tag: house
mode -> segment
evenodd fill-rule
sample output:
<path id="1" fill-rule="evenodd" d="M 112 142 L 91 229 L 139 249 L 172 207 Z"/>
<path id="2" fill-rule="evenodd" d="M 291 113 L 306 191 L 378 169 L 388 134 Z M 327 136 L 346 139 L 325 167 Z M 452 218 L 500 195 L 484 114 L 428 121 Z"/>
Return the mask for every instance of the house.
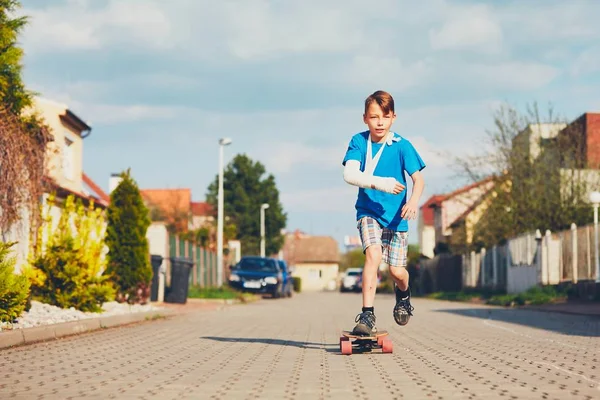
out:
<path id="1" fill-rule="evenodd" d="M 192 229 L 193 224 L 192 211 L 191 190 L 188 188 L 180 188 L 176 189 L 144 189 L 139 191 L 146 205 L 150 210 L 150 214 L 153 221 L 163 221 L 172 229 L 178 232 L 185 232 Z"/>
<path id="2" fill-rule="evenodd" d="M 560 185 L 560 194 L 563 200 L 572 196 L 577 196 L 586 201 L 590 191 L 597 190 L 600 185 L 600 119 L 600 113 L 585 113 L 569 123 L 539 124 L 530 124 L 513 139 L 513 148 L 520 157 L 528 156 L 531 162 L 544 163 L 552 168 L 547 172 L 553 176 L 548 181 L 556 182 L 556 186 Z M 549 190 L 548 196 L 558 193 L 554 190 Z M 515 184 L 518 184 L 518 177 L 515 177 Z M 546 154 L 542 153 L 542 149 L 547 149 Z"/>
<path id="3" fill-rule="evenodd" d="M 441 243 L 451 244 L 451 241 L 455 242 L 468 243 L 467 238 L 472 238 L 475 226 L 483 214 L 484 207 L 488 204 L 484 201 L 494 186 L 494 181 L 492 176 L 471 184 L 460 188 L 449 194 L 437 197 L 428 203 L 433 212 L 434 239 L 436 244 Z M 430 226 L 426 225 L 424 220 L 423 229 L 418 232 L 420 237 L 427 235 L 426 229 L 431 233 Z"/>
<path id="4" fill-rule="evenodd" d="M 60 217 L 62 201 L 70 195 L 82 200 L 86 205 L 92 200 L 98 208 L 106 208 L 109 203 L 109 197 L 99 187 L 83 170 L 83 147 L 84 139 L 90 135 L 92 130 L 91 126 L 85 122 L 66 105 L 45 98 L 34 97 L 32 108 L 25 112 L 37 112 L 47 125 L 52 136 L 52 140 L 48 145 L 46 153 L 46 171 L 45 178 L 48 184 L 48 192 L 42 197 L 42 205 L 46 204 L 47 199 L 52 192 L 56 195 L 55 205 L 51 208 L 50 213 L 55 221 Z M 3 241 L 16 241 L 17 243 L 14 248 L 17 262 L 16 270 L 19 271 L 21 267 L 27 260 L 30 248 L 30 241 L 29 237 L 30 225 L 28 218 L 29 210 L 22 210 L 23 219 L 7 232 L 3 232 Z"/>
<path id="5" fill-rule="evenodd" d="M 282 252 L 283 258 L 289 266 L 293 268 L 293 276 L 301 278 L 302 284 L 302 291 L 318 291 L 335 289 L 339 270 L 339 262 L 340 258 L 338 244 L 334 238 L 329 236 L 311 236 L 298 231 L 286 235 L 283 251 Z"/>
<path id="6" fill-rule="evenodd" d="M 429 258 L 434 258 L 434 249 L 436 245 L 435 226 L 435 219 L 434 221 L 435 214 L 432 205 L 439 205 L 440 201 L 445 197 L 442 195 L 433 195 L 420 207 L 420 211 L 418 219 L 418 243 L 421 254 Z"/>
<path id="7" fill-rule="evenodd" d="M 215 211 L 209 203 L 205 202 L 192 202 L 191 205 L 192 225 L 192 229 L 196 230 L 200 228 L 210 226 L 214 224 L 215 218 Z"/>

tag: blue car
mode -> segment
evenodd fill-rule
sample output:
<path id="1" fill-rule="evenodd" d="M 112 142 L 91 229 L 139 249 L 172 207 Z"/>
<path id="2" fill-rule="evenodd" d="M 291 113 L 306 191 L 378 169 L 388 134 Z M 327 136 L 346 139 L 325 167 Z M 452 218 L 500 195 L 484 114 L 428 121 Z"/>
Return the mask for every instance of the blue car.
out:
<path id="1" fill-rule="evenodd" d="M 283 295 L 286 297 L 292 297 L 293 293 L 293 284 L 292 275 L 290 270 L 287 264 L 284 260 L 278 260 L 279 266 L 282 271 L 283 283 Z"/>
<path id="2" fill-rule="evenodd" d="M 260 294 L 269 294 L 275 298 L 283 296 L 284 284 L 283 273 L 277 260 L 272 258 L 266 258 L 255 256 L 245 256 L 232 268 L 229 280 L 229 285 L 233 288 L 242 291 Z"/>

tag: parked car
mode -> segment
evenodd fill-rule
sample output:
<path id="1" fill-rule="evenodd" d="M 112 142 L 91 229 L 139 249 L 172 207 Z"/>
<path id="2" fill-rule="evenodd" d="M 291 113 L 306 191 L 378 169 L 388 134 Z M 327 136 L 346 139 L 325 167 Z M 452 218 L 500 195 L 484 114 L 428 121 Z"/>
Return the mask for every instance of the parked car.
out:
<path id="1" fill-rule="evenodd" d="M 287 264 L 284 260 L 278 260 L 279 265 L 282 272 L 283 288 L 283 295 L 286 297 L 292 297 L 293 293 L 293 283 L 291 271 Z"/>
<path id="2" fill-rule="evenodd" d="M 255 256 L 246 256 L 241 258 L 239 262 L 233 266 L 229 279 L 229 285 L 233 288 L 242 291 L 263 294 L 270 294 L 275 298 L 283 296 L 284 285 L 283 274 L 277 259 Z"/>
<path id="3" fill-rule="evenodd" d="M 362 273 L 358 278 L 356 284 L 356 291 L 361 292 L 362 292 L 363 278 Z M 381 275 L 378 270 L 377 277 L 377 281 L 376 286 L 378 289 L 381 288 L 382 281 L 381 279 Z"/>
<path id="4" fill-rule="evenodd" d="M 342 279 L 340 287 L 340 292 L 355 291 L 359 291 L 362 289 L 358 285 L 359 279 L 363 278 L 362 277 L 362 273 L 363 269 L 361 268 L 350 268 L 346 270 L 346 271 Z"/>

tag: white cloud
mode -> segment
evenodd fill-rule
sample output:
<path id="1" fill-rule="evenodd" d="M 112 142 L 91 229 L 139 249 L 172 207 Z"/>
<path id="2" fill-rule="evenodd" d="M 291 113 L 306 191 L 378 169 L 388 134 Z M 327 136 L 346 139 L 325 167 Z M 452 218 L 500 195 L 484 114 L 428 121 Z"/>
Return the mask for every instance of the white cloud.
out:
<path id="1" fill-rule="evenodd" d="M 223 22 L 229 25 L 229 34 L 226 40 L 232 54 L 243 59 L 271 56 L 275 55 L 279 56 L 289 53 L 343 52 L 358 49 L 366 42 L 363 32 L 358 24 L 358 15 L 350 13 L 342 7 L 331 7 L 321 2 L 318 10 L 314 10 L 314 5 L 309 2 L 285 2 L 277 3 L 264 1 L 225 3 L 225 13 L 227 20 Z"/>
<path id="2" fill-rule="evenodd" d="M 380 57 L 363 55 L 365 56 L 356 56 L 349 65 L 343 65 L 339 71 L 332 73 L 331 80 L 347 85 L 351 85 L 368 88 L 373 91 L 373 88 L 389 88 L 388 91 L 402 91 L 408 88 L 419 86 L 425 82 L 433 75 L 433 69 L 428 60 L 421 60 L 411 63 L 404 63 L 399 57 L 386 56 Z"/>
<path id="3" fill-rule="evenodd" d="M 560 73 L 559 68 L 544 64 L 515 61 L 492 64 L 474 64 L 465 67 L 466 75 L 470 77 L 474 82 L 486 83 L 493 87 L 498 87 L 506 89 L 527 90 L 538 89 L 548 84 L 556 78 Z"/>
<path id="4" fill-rule="evenodd" d="M 321 170 L 342 169 L 341 163 L 346 149 L 344 142 L 336 146 L 320 146 L 316 144 L 312 146 L 299 142 L 282 142 L 278 141 L 267 144 L 259 150 L 260 156 L 268 170 L 278 174 L 299 173 L 308 166 Z"/>
<path id="5" fill-rule="evenodd" d="M 314 212 L 347 213 L 354 209 L 358 189 L 350 185 L 347 184 L 325 188 L 300 190 L 290 191 L 281 191 L 281 200 L 286 209 L 295 212 Z"/>
<path id="6" fill-rule="evenodd" d="M 111 0 L 105 8 L 92 8 L 90 2 L 84 1 L 70 1 L 66 4 L 42 9 L 24 9 L 24 14 L 29 16 L 30 22 L 25 28 L 22 41 L 27 49 L 38 53 L 80 50 L 96 50 L 111 45 L 135 45 L 153 48 L 168 46 L 170 42 L 172 28 L 171 23 L 159 7 L 151 2 L 139 0 L 117 1 Z"/>
<path id="7" fill-rule="evenodd" d="M 594 46 L 583 51 L 573 62 L 571 66 L 571 75 L 575 76 L 579 76 L 596 72 L 600 70 L 600 46 Z"/>
<path id="8" fill-rule="evenodd" d="M 429 34 L 431 47 L 436 50 L 445 49 L 473 49 L 488 53 L 498 52 L 501 48 L 503 40 L 502 30 L 499 22 L 493 18 L 489 9 L 487 6 L 470 6 L 453 9 L 444 24 L 438 29 L 430 29 Z"/>

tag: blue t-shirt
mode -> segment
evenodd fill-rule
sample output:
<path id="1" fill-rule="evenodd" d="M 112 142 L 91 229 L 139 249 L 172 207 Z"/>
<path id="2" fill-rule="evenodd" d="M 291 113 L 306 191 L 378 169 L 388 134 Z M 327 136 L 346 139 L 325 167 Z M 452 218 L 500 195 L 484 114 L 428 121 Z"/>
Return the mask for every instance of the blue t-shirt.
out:
<path id="1" fill-rule="evenodd" d="M 368 215 L 377 220 L 382 226 L 395 231 L 408 231 L 408 222 L 401 217 L 402 208 L 407 200 L 407 187 L 405 172 L 410 175 L 425 168 L 425 164 L 411 143 L 394 132 L 394 139 L 390 145 L 386 144 L 372 143 L 373 159 L 383 144 L 386 146 L 374 171 L 374 176 L 392 177 L 406 187 L 401 193 L 396 195 L 373 189 L 359 188 L 357 201 L 355 206 L 357 211 L 357 220 Z M 369 130 L 353 135 L 342 163 L 344 166 L 348 160 L 358 160 L 361 164 L 361 171 L 365 171 L 367 144 L 369 137 Z"/>

